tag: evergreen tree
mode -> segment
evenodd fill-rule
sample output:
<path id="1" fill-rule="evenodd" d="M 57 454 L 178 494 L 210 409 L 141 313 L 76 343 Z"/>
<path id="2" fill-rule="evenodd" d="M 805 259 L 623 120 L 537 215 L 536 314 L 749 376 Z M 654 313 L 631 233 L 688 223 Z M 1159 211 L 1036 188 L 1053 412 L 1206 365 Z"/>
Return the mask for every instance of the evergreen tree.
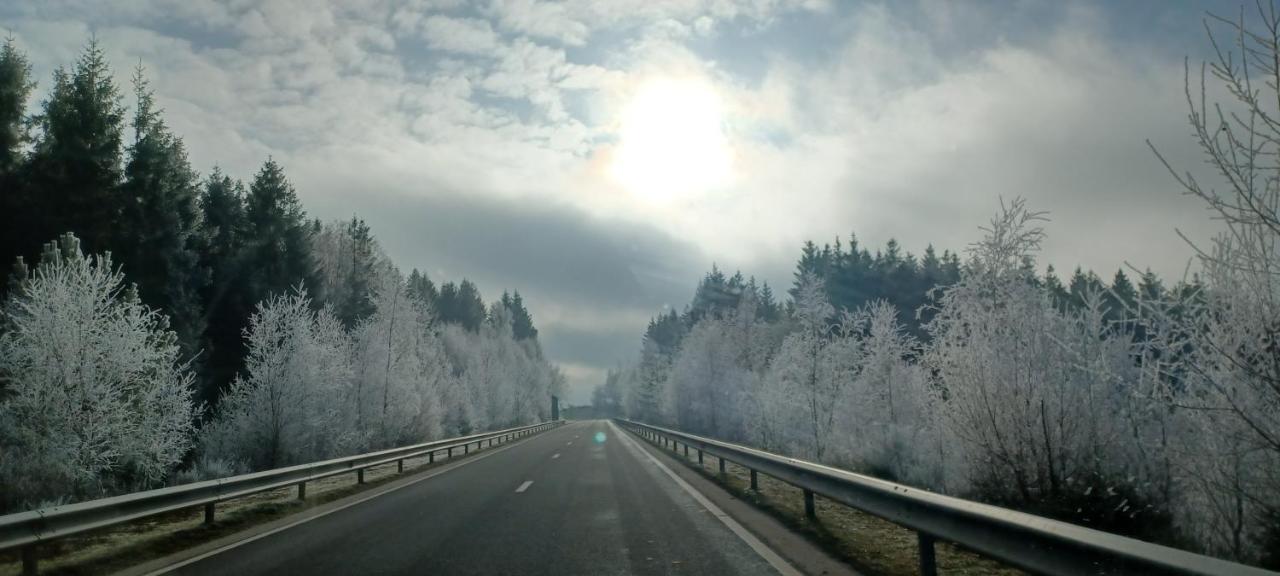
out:
<path id="1" fill-rule="evenodd" d="M 418 271 L 415 267 L 410 274 L 407 283 L 407 293 L 412 297 L 423 303 L 436 308 L 439 295 L 434 283 L 424 274 Z"/>
<path id="2" fill-rule="evenodd" d="M 1086 298 L 1088 295 L 1100 293 L 1104 291 L 1105 287 L 1101 281 L 1094 272 L 1090 271 L 1086 273 L 1078 266 L 1074 272 L 1068 286 L 1069 298 L 1071 305 L 1076 311 L 1085 308 Z"/>
<path id="3" fill-rule="evenodd" d="M 1061 309 L 1069 304 L 1070 295 L 1056 274 L 1055 268 L 1050 264 L 1046 270 L 1043 282 L 1044 286 L 1052 298 L 1055 305 L 1058 309 Z"/>
<path id="4" fill-rule="evenodd" d="M 31 67 L 25 54 L 18 49 L 13 38 L 8 38 L 0 50 L 0 264 L 7 266 L 17 255 L 28 254 L 34 240 L 28 231 L 27 188 L 19 173 L 24 157 L 23 149 L 29 139 L 26 103 L 35 85 L 31 80 Z M 0 295 L 4 292 L 6 286 L 0 285 Z"/>
<path id="5" fill-rule="evenodd" d="M 246 252 L 243 269 L 248 279 L 249 302 L 260 302 L 274 294 L 284 294 L 299 285 L 310 291 L 316 286 L 315 268 L 309 248 L 309 231 L 306 219 L 295 190 L 286 177 L 282 167 L 272 159 L 268 159 L 256 176 L 249 189 L 245 204 L 246 226 Z"/>
<path id="6" fill-rule="evenodd" d="M 375 276 L 378 259 L 376 244 L 369 227 L 363 220 L 353 217 L 347 226 L 346 233 L 351 247 L 350 252 L 351 262 L 347 272 L 342 293 L 335 303 L 337 316 L 347 328 L 354 327 L 359 321 L 372 315 L 375 309 L 371 294 L 372 283 Z M 332 295 L 325 295 L 332 300 Z"/>
<path id="7" fill-rule="evenodd" d="M 51 92 L 35 122 L 40 129 L 31 158 L 30 179 L 32 201 L 24 216 L 33 220 L 33 238 L 54 238 L 63 232 L 71 231 L 81 238 L 88 252 L 97 252 L 112 248 L 117 235 L 134 233 L 119 227 L 119 186 L 122 179 L 122 138 L 125 112 L 121 102 L 121 96 L 101 48 L 94 39 L 86 47 L 70 73 L 63 69 L 56 70 Z"/>
<path id="8" fill-rule="evenodd" d="M 36 85 L 31 79 L 31 66 L 25 54 L 18 49 L 13 38 L 8 38 L 0 49 L 0 174 L 12 174 L 22 162 L 22 147 L 28 142 L 29 134 L 27 129 L 26 102 Z M 10 189 L 6 189 L 7 196 Z"/>
<path id="9" fill-rule="evenodd" d="M 1106 293 L 1107 312 L 1106 316 L 1109 321 L 1118 321 L 1128 315 L 1128 311 L 1133 310 L 1137 300 L 1137 290 L 1121 268 L 1113 278 L 1110 288 Z"/>
<path id="10" fill-rule="evenodd" d="M 215 169 L 205 180 L 199 202 L 203 223 L 200 252 L 200 267 L 209 271 L 210 276 L 200 295 L 205 312 L 204 367 L 200 399 L 210 404 L 214 403 L 242 365 L 244 347 L 241 336 L 246 320 L 253 309 L 242 272 L 242 263 L 246 226 L 244 204 L 245 191 L 243 185 Z"/>
<path id="11" fill-rule="evenodd" d="M 1164 297 L 1165 291 L 1163 284 L 1157 276 L 1148 268 L 1142 276 L 1136 293 L 1145 301 L 1158 301 Z"/>
<path id="12" fill-rule="evenodd" d="M 448 283 L 441 286 L 439 295 L 437 312 L 441 321 L 447 323 L 458 324 L 471 331 L 478 331 L 486 318 L 486 308 L 477 287 L 471 281 L 464 279 L 460 284 Z"/>
<path id="13" fill-rule="evenodd" d="M 154 104 L 153 94 L 139 67 L 134 78 L 137 106 L 133 121 L 135 135 L 125 170 L 125 181 L 122 186 L 120 218 L 121 234 L 113 243 L 128 278 L 137 285 L 142 301 L 167 313 L 186 353 L 191 355 L 198 347 L 198 340 L 203 330 L 200 293 L 207 281 L 207 271 L 201 268 L 197 248 L 201 239 L 198 233 L 200 219 L 196 175 L 189 163 L 182 140 L 169 131 Z"/>
<path id="14" fill-rule="evenodd" d="M 510 313 L 514 338 L 518 340 L 537 340 L 538 331 L 534 326 L 531 314 L 523 304 L 523 300 L 519 292 L 515 291 L 510 295 L 504 292 L 502 300 L 502 304 Z"/>

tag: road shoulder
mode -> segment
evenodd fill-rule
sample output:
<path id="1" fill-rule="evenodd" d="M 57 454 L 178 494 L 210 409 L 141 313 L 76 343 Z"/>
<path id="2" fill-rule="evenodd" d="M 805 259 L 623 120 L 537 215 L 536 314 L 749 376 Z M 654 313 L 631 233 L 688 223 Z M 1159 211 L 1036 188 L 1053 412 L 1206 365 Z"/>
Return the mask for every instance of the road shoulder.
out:
<path id="1" fill-rule="evenodd" d="M 749 531 L 764 544 L 802 573 L 811 575 L 844 576 L 858 576 L 859 573 L 764 511 L 738 498 L 690 467 L 680 459 L 629 432 L 622 430 L 636 445 L 662 463 L 685 482 Z"/>

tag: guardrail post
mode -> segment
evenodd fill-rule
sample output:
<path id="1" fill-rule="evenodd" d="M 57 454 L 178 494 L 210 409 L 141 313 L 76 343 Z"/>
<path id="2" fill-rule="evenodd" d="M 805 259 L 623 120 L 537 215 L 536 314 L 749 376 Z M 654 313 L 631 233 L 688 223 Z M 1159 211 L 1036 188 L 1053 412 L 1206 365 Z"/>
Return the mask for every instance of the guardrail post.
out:
<path id="1" fill-rule="evenodd" d="M 463 445 L 464 451 L 464 455 L 470 454 L 469 453 L 469 443 L 467 443 Z"/>
<path id="2" fill-rule="evenodd" d="M 689 458 L 689 445 L 687 442 L 684 446 L 684 454 L 685 458 Z"/>
<path id="3" fill-rule="evenodd" d="M 813 492 L 807 489 L 803 489 L 804 498 L 805 516 L 810 519 L 815 519 L 816 515 Z"/>
<path id="4" fill-rule="evenodd" d="M 697 452 L 698 460 L 698 462 L 701 466 L 703 463 L 703 451 L 699 448 Z"/>
<path id="5" fill-rule="evenodd" d="M 750 470 L 750 490 L 758 492 L 757 470 Z"/>
<path id="6" fill-rule="evenodd" d="M 204 509 L 204 524 L 211 524 L 214 522 L 215 512 L 215 504 L 212 502 L 205 504 Z"/>
<path id="7" fill-rule="evenodd" d="M 38 573 L 38 563 L 36 546 L 34 544 L 22 547 L 21 551 L 22 569 L 23 576 L 36 576 Z"/>
<path id="8" fill-rule="evenodd" d="M 404 460 L 402 459 L 397 461 L 397 472 L 399 473 L 403 473 L 404 469 Z"/>
<path id="9" fill-rule="evenodd" d="M 365 469 L 360 467 L 357 471 L 357 478 L 358 484 L 365 484 L 365 473 L 364 475 Z"/>
<path id="10" fill-rule="evenodd" d="M 432 452 L 428 452 L 428 461 L 429 465 L 434 463 L 434 457 L 435 451 L 430 451 Z"/>
<path id="11" fill-rule="evenodd" d="M 719 460 L 719 473 L 722 475 L 726 474 L 726 461 L 722 456 Z"/>
<path id="12" fill-rule="evenodd" d="M 447 457 L 451 459 L 452 457 L 452 452 L 453 448 L 451 447 L 447 449 Z"/>
<path id="13" fill-rule="evenodd" d="M 919 567 L 921 576 L 937 576 L 934 539 L 931 535 L 922 532 L 918 532 L 919 562 Z"/>
<path id="14" fill-rule="evenodd" d="M 306 481 L 303 482 L 299 482 L 297 486 L 298 488 L 297 496 L 298 500 L 306 500 Z"/>

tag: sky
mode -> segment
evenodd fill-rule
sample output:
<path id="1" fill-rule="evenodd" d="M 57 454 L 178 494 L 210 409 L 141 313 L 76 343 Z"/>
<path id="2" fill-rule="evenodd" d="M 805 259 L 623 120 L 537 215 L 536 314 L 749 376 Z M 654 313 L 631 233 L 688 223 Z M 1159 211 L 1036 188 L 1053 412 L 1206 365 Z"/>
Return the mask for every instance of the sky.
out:
<path id="1" fill-rule="evenodd" d="M 1022 196 L 1031 208 L 1049 212 L 1041 264 L 1068 271 L 1082 265 L 1108 277 L 1119 267 L 1150 268 L 1175 281 L 1186 273 L 1194 251 L 1177 234 L 1202 242 L 1214 229 L 1204 207 L 1180 193 L 1148 142 L 1180 170 L 1205 171 L 1187 123 L 1183 65 L 1189 58 L 1194 82 L 1211 49 L 1202 27 L 1206 11 L 1239 18 L 1240 4 L 1232 2 L 1137 0 L 1123 2 L 746 0 L 341 0 L 17 0 L 0 3 L 0 23 L 29 55 L 39 84 L 31 105 L 39 106 L 54 68 L 70 64 L 91 36 L 102 44 L 124 88 L 133 67 L 143 65 L 169 124 L 184 139 L 195 167 L 249 178 L 269 155 L 283 165 L 311 216 L 329 220 L 357 215 L 369 222 L 390 256 L 404 269 L 416 267 L 438 282 L 471 277 L 490 300 L 509 288 L 521 291 L 535 318 L 545 352 L 569 376 L 569 403 L 584 403 L 609 368 L 634 359 L 648 318 L 689 301 L 697 281 L 713 264 L 765 280 L 784 292 L 803 241 L 829 242 L 855 233 L 863 245 L 880 246 L 892 237 L 917 254 L 929 245 L 963 252 L 1003 201 Z"/>

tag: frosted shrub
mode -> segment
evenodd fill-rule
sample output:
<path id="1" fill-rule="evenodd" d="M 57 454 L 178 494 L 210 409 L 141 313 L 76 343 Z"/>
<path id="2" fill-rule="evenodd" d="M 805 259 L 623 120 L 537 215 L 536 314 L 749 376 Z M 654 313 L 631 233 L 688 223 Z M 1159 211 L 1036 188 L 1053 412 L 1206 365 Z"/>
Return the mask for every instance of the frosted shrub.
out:
<path id="1" fill-rule="evenodd" d="M 6 509 L 70 495 L 77 500 L 159 484 L 189 449 L 196 410 L 192 400 L 192 376 L 186 364 L 181 362 L 175 336 L 165 316 L 139 303 L 132 291 L 123 289 L 123 275 L 112 267 L 110 256 L 83 256 L 75 237 L 68 234 L 55 245 L 47 245 L 42 259 L 30 277 L 20 281 L 4 308 L 4 330 L 0 337 L 0 371 L 4 384 L 0 401 L 0 494 Z"/>

